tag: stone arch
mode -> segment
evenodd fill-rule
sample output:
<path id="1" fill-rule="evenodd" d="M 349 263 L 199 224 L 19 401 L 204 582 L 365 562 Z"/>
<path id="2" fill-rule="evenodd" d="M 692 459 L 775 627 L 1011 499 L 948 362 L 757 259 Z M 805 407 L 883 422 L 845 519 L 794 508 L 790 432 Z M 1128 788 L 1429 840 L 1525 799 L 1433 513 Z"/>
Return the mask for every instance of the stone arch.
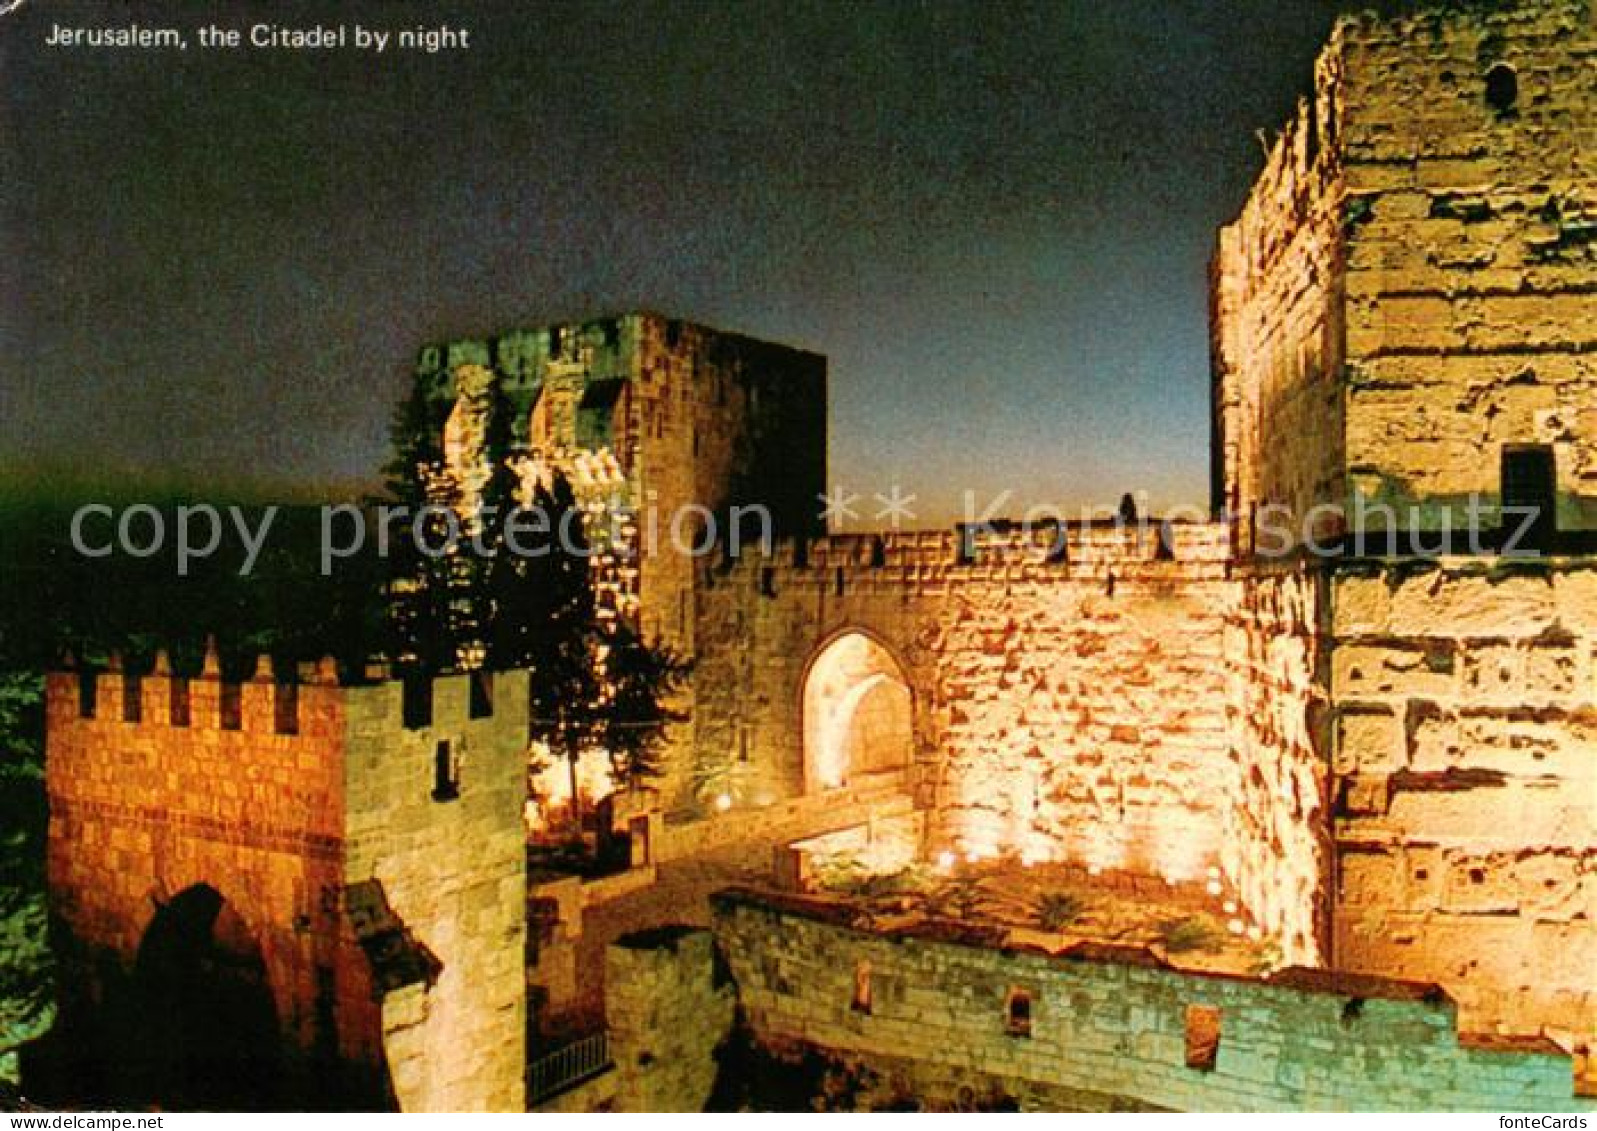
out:
<path id="1" fill-rule="evenodd" d="M 880 639 L 866 630 L 856 628 L 840 631 L 821 644 L 807 665 L 801 687 L 804 788 L 806 794 L 843 787 L 871 774 L 906 769 L 913 754 L 914 697 L 904 667 Z"/>
<path id="2" fill-rule="evenodd" d="M 158 906 L 140 941 L 132 975 L 128 1050 L 137 1060 L 132 1098 L 174 1109 L 247 1107 L 267 1110 L 284 1095 L 284 1069 L 279 1022 L 261 945 L 253 930 L 213 886 L 198 882 Z"/>

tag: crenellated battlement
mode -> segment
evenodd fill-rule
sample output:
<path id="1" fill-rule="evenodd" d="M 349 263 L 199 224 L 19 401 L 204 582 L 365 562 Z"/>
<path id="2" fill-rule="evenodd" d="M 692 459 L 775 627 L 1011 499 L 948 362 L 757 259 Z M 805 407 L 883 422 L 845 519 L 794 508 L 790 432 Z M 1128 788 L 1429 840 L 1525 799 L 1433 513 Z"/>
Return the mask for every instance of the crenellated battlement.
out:
<path id="1" fill-rule="evenodd" d="M 474 671 L 420 678 L 394 670 L 385 663 L 368 663 L 359 672 L 342 674 L 333 657 L 294 665 L 292 671 L 279 673 L 270 655 L 258 655 L 249 679 L 225 678 L 217 652 L 212 644 L 197 675 L 184 675 L 175 671 L 165 650 L 158 652 L 148 671 L 134 673 L 115 653 L 104 670 L 75 665 L 69 657 L 62 669 L 47 674 L 46 696 L 52 736 L 82 728 L 133 727 L 148 735 L 159 731 L 210 732 L 303 743 L 339 738 L 347 718 L 379 730 L 451 730 L 507 712 L 526 712 L 526 673 Z"/>
<path id="2" fill-rule="evenodd" d="M 427 677 L 395 672 L 384 664 L 369 664 L 365 670 L 366 680 L 345 690 L 346 709 L 352 726 L 367 728 L 379 734 L 386 731 L 455 733 L 491 721 L 501 728 L 526 726 L 529 678 L 526 669 L 502 671 L 473 670 Z"/>
<path id="3" fill-rule="evenodd" d="M 764 552 L 760 547 L 745 547 L 735 557 L 722 547 L 719 574 L 759 570 L 762 588 L 771 589 L 779 579 L 806 585 L 947 583 L 999 580 L 1041 583 L 1069 580 L 1159 580 L 1224 576 L 1230 559 L 1230 528 L 1222 523 L 1170 523 L 1152 520 L 1127 526 L 1113 521 L 1039 525 L 998 522 L 945 530 L 836 534 L 805 540 L 777 540 Z"/>
<path id="4" fill-rule="evenodd" d="M 224 679 L 215 648 L 210 648 L 199 673 L 191 676 L 175 672 L 165 651 L 158 652 L 149 672 L 131 672 L 115 654 L 105 670 L 69 665 L 47 675 L 47 706 L 52 736 L 79 727 L 134 726 L 150 731 L 161 729 L 227 732 L 306 741 L 328 737 L 341 714 L 341 693 L 336 663 L 331 659 L 297 665 L 292 673 L 277 674 L 270 656 L 259 655 L 248 680 Z"/>

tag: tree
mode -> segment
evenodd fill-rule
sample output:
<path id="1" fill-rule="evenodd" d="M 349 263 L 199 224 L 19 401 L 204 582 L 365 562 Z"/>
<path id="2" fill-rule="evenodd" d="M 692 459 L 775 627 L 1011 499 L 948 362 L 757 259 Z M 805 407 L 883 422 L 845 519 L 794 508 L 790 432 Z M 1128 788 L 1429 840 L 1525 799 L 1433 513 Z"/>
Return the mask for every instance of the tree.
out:
<path id="1" fill-rule="evenodd" d="M 660 774 L 660 754 L 669 724 L 683 720 L 686 716 L 668 706 L 668 700 L 689 672 L 689 663 L 667 647 L 647 644 L 628 624 L 620 622 L 606 634 L 604 645 L 608 703 L 604 721 L 603 742 L 616 780 L 634 789 Z"/>
<path id="2" fill-rule="evenodd" d="M 523 651 L 501 658 L 530 667 L 530 737 L 567 762 L 574 822 L 580 830 L 581 807 L 577 765 L 584 755 L 602 748 L 605 730 L 604 686 L 587 540 L 573 491 L 563 475 L 556 475 L 550 488 L 539 487 L 533 503 L 548 520 L 549 538 L 548 552 L 527 558 L 528 568 L 523 575 L 528 599 L 541 604 L 541 619 L 517 626 L 503 625 L 501 636 L 520 636 Z"/>
<path id="3" fill-rule="evenodd" d="M 405 530 L 394 542 L 387 609 L 392 657 L 429 673 L 448 669 L 455 660 L 450 621 L 451 578 L 448 563 L 423 551 L 420 543 L 424 538 L 429 546 L 440 545 L 447 532 L 447 520 L 438 510 L 427 510 L 427 517 Z M 392 430 L 393 458 L 385 469 L 387 486 L 394 500 L 410 515 L 418 515 L 428 508 L 453 503 L 441 487 L 445 470 L 442 443 L 443 414 L 431 392 L 430 377 L 419 373 L 412 391 L 396 410 Z"/>
<path id="4" fill-rule="evenodd" d="M 391 593 L 394 657 L 428 675 L 483 661 L 495 668 L 530 668 L 529 738 L 567 763 L 574 821 L 581 828 L 578 765 L 584 756 L 607 750 L 616 779 L 634 787 L 656 773 L 667 726 L 681 717 L 666 705 L 687 666 L 672 652 L 647 645 L 628 624 L 604 626 L 597 615 L 593 562 L 582 508 L 567 477 L 556 471 L 526 499 L 516 465 L 511 407 L 501 385 L 487 369 L 471 366 L 456 369 L 457 403 L 481 429 L 481 451 L 447 453 L 441 440 L 448 407 L 433 394 L 433 376 L 424 373 L 396 415 L 389 487 L 397 501 L 416 510 L 432 508 L 421 532 L 431 540 L 446 507 L 471 539 L 441 561 L 420 551 L 410 539 L 401 539 Z M 521 502 L 530 502 L 532 523 L 519 522 L 515 539 L 506 530 Z"/>
<path id="5" fill-rule="evenodd" d="M 42 1034 L 54 1020 L 54 960 L 48 945 L 44 866 L 44 847 L 47 813 L 42 782 L 43 680 L 37 673 L 4 666 L 0 668 L 0 815 L 0 932 L 0 1079 L 4 1079 L 6 1057 L 22 1044 Z"/>

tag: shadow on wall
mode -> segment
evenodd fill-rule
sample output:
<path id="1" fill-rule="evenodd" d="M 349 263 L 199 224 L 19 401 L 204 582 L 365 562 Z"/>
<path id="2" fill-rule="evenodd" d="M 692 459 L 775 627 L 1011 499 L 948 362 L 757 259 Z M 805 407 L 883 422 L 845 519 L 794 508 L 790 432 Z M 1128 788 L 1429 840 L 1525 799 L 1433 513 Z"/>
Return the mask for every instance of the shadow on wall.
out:
<path id="1" fill-rule="evenodd" d="M 134 968 L 130 996 L 128 1061 L 137 1095 L 164 1108 L 200 1108 L 236 1105 L 257 1109 L 279 1106 L 285 1095 L 278 1023 L 260 946 L 238 914 L 209 885 L 199 884 L 184 890 L 159 909 L 143 937 Z"/>
<path id="2" fill-rule="evenodd" d="M 213 887 L 197 883 L 159 906 L 144 934 L 131 970 L 107 951 L 78 968 L 95 968 L 94 986 L 73 986 L 54 1031 L 24 1050 L 24 1088 L 31 1098 L 52 1105 L 91 1105 L 163 1110 L 208 1109 L 280 1110 L 290 1103 L 279 1024 L 260 946 L 242 919 Z M 74 948 L 72 940 L 57 934 L 57 951 Z"/>
<path id="3" fill-rule="evenodd" d="M 395 1101 L 385 1068 L 345 1063 L 338 1058 L 330 998 L 318 1003 L 316 1047 L 303 1051 L 286 1043 L 260 941 L 245 921 L 215 888 L 200 882 L 160 905 L 145 931 L 131 967 L 111 951 L 81 955 L 67 965 L 94 973 L 85 983 L 71 986 L 55 1030 L 23 1049 L 23 1087 L 28 1099 L 53 1107 L 126 1108 L 136 1110 L 394 1110 Z M 78 944 L 60 932 L 54 945 L 63 957 Z"/>

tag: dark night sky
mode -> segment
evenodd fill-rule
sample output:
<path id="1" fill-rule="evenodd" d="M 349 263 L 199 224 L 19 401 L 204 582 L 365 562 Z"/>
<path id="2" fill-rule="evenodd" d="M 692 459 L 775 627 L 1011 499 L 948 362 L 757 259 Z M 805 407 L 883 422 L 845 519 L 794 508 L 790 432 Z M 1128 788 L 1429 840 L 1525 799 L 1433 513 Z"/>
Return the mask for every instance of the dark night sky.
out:
<path id="1" fill-rule="evenodd" d="M 363 483 L 383 460 L 389 414 L 419 342 L 644 307 L 811 348 L 831 358 L 831 478 L 866 493 L 902 483 L 932 520 L 957 514 L 961 490 L 1071 506 L 1145 488 L 1157 502 L 1204 500 L 1207 469 L 1206 264 L 1216 226 L 1234 214 L 1262 158 L 1257 132 L 1285 119 L 1336 12 L 1331 0 L 1057 0 L 1053 3 L 280 3 L 28 2 L 0 23 L 0 189 L 4 205 L 0 468 L 130 483 L 153 476 L 205 484 Z M 191 33 L 204 21 L 246 29 L 251 22 L 467 26 L 472 49 L 433 55 L 200 50 Z M 50 26 L 136 23 L 189 29 L 185 53 L 44 48 Z"/>

